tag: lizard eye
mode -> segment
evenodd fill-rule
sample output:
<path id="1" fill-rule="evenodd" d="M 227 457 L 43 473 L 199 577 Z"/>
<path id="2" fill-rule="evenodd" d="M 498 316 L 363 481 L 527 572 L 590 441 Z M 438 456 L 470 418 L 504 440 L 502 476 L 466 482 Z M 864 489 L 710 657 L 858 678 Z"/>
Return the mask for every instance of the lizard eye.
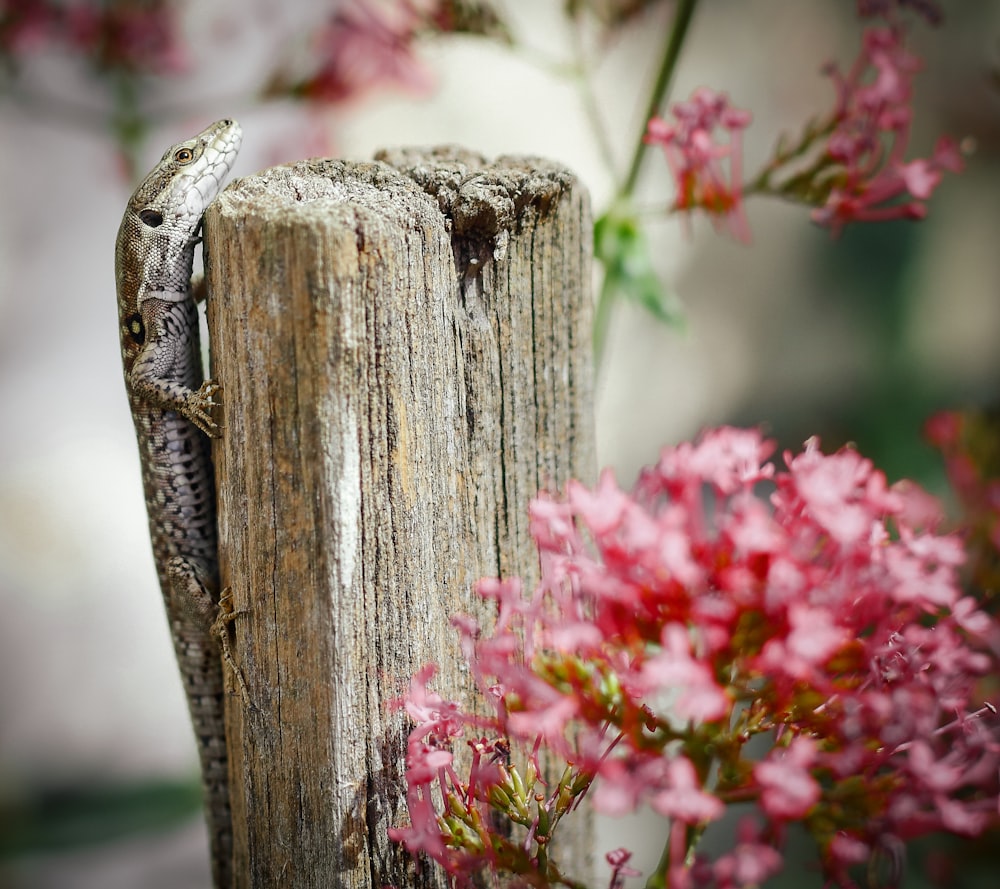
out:
<path id="1" fill-rule="evenodd" d="M 177 150 L 174 154 L 173 158 L 175 162 L 183 165 L 191 162 L 194 158 L 194 153 L 192 149 L 184 147 Z"/>
<path id="2" fill-rule="evenodd" d="M 154 228 L 162 224 L 164 220 L 164 218 L 162 214 L 156 210 L 147 208 L 140 211 L 139 216 L 140 220 L 147 226 Z"/>
<path id="3" fill-rule="evenodd" d="M 126 319 L 126 327 L 129 334 L 132 339 L 138 346 L 144 344 L 145 332 L 144 325 L 139 314 L 133 314 Z"/>

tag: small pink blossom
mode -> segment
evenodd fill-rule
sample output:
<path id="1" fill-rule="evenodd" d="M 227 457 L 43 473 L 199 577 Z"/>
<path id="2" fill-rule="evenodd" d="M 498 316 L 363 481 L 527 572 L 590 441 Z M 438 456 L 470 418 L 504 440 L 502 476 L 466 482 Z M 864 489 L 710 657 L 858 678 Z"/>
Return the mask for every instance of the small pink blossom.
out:
<path id="1" fill-rule="evenodd" d="M 628 865 L 628 861 L 633 857 L 631 852 L 623 848 L 619 848 L 606 853 L 605 858 L 611 868 L 611 874 L 609 882 L 609 889 L 621 889 L 624 885 L 625 878 L 642 876 L 642 872 Z"/>
<path id="2" fill-rule="evenodd" d="M 924 426 L 924 433 L 929 442 L 936 447 L 941 448 L 957 446 L 960 442 L 964 423 L 961 414 L 956 411 L 940 411 L 927 419 Z"/>
<path id="3" fill-rule="evenodd" d="M 511 733 L 520 738 L 541 737 L 556 749 L 560 746 L 559 741 L 565 733 L 567 725 L 578 713 L 578 704 L 570 697 L 562 697 L 553 694 L 551 702 L 525 710 L 519 710 L 509 714 L 507 724 Z"/>
<path id="4" fill-rule="evenodd" d="M 455 702 L 446 701 L 426 687 L 436 672 L 434 665 L 426 665 L 412 677 L 409 691 L 401 703 L 413 722 L 425 734 L 430 733 L 435 735 L 442 744 L 461 734 L 464 726 L 458 706 Z"/>
<path id="5" fill-rule="evenodd" d="M 27 54 L 40 48 L 58 36 L 61 26 L 59 11 L 50 0 L 20 0 L 16 3 L 7 3 L 0 6 L 0 51 L 16 55 Z"/>
<path id="6" fill-rule="evenodd" d="M 787 609 L 789 630 L 786 638 L 773 638 L 764 645 L 761 656 L 761 665 L 768 665 L 775 673 L 782 672 L 800 680 L 815 680 L 817 674 L 834 654 L 845 646 L 850 637 L 848 629 L 826 608 L 813 607 L 801 602 L 791 602 Z"/>
<path id="7" fill-rule="evenodd" d="M 729 515 L 720 517 L 720 529 L 729 536 L 737 550 L 744 554 L 753 553 L 780 553 L 786 543 L 787 538 L 782 528 L 774 522 L 771 513 L 766 504 L 755 498 L 747 498 L 743 501 L 734 501 L 732 510 Z"/>
<path id="8" fill-rule="evenodd" d="M 438 0 L 348 0 L 338 6 L 327 24 L 315 36 L 315 52 L 319 60 L 317 71 L 291 89 L 295 94 L 322 103 L 338 103 L 358 99 L 375 88 L 385 86 L 403 87 L 414 92 L 425 92 L 430 86 L 430 75 L 414 54 L 413 45 L 421 28 L 429 24 L 438 7 Z"/>
<path id="9" fill-rule="evenodd" d="M 852 866 L 865 862 L 871 853 L 870 846 L 840 831 L 832 839 L 828 850 L 831 857 L 844 866 Z"/>
<path id="10" fill-rule="evenodd" d="M 871 462 L 850 449 L 845 449 L 833 455 L 825 456 L 820 453 L 818 440 L 810 438 L 803 453 L 795 456 L 785 455 L 794 482 L 796 495 L 801 498 L 812 516 L 839 544 L 847 546 L 860 542 L 871 533 L 872 525 L 896 504 L 888 493 L 885 477 L 881 472 L 875 471 Z"/>
<path id="11" fill-rule="evenodd" d="M 762 885 L 766 880 L 782 871 L 783 858 L 780 852 L 760 834 L 758 827 L 752 818 L 744 817 L 739 823 L 737 841 L 732 851 L 721 856 L 710 868 L 712 877 L 718 889 L 741 889 Z"/>
<path id="12" fill-rule="evenodd" d="M 626 758 L 607 758 L 598 763 L 598 779 L 592 794 L 593 807 L 599 812 L 613 816 L 629 814 L 637 810 L 647 801 L 649 796 L 663 781 L 665 763 L 654 757 L 631 756 Z"/>
<path id="13" fill-rule="evenodd" d="M 653 795 L 650 802 L 651 807 L 663 816 L 692 824 L 716 820 L 721 817 L 725 809 L 724 804 L 715 796 L 703 790 L 693 765 L 687 758 L 680 756 L 670 760 L 667 767 L 667 779 L 669 786 Z"/>
<path id="14" fill-rule="evenodd" d="M 819 785 L 810 771 L 817 757 L 815 740 L 801 736 L 793 740 L 787 749 L 774 752 L 754 767 L 753 774 L 761 789 L 760 803 L 763 810 L 776 820 L 788 820 L 802 818 L 819 801 L 821 794 Z"/>
<path id="15" fill-rule="evenodd" d="M 606 469 L 601 472 L 597 488 L 592 491 L 580 483 L 571 480 L 567 487 L 567 502 L 596 536 L 600 537 L 616 530 L 628 514 L 633 501 L 617 486 L 612 470 Z"/>
<path id="16" fill-rule="evenodd" d="M 707 666 L 692 656 L 690 641 L 684 628 L 677 624 L 669 624 L 664 628 L 661 651 L 646 662 L 640 673 L 647 697 L 655 697 L 657 692 L 668 691 L 676 692 L 670 708 L 681 719 L 703 722 L 719 719 L 728 714 L 732 703 L 724 691 L 716 682 Z"/>
<path id="17" fill-rule="evenodd" d="M 749 112 L 730 106 L 727 96 L 702 87 L 695 91 L 687 102 L 678 102 L 671 106 L 672 123 L 654 116 L 647 124 L 646 142 L 661 145 L 673 176 L 677 195 L 674 204 L 676 210 L 702 209 L 710 215 L 718 228 L 725 228 L 738 240 L 749 243 L 750 235 L 742 204 L 742 132 L 752 120 Z M 728 143 L 715 142 L 715 132 L 718 127 L 728 133 Z"/>
<path id="18" fill-rule="evenodd" d="M 905 524 L 912 528 L 932 531 L 938 528 L 943 521 L 944 515 L 940 501 L 918 486 L 905 479 L 893 485 L 891 490 L 899 499 L 902 507 L 900 515 Z"/>
<path id="19" fill-rule="evenodd" d="M 403 844 L 412 855 L 423 853 L 443 864 L 447 862 L 448 854 L 441 831 L 436 810 L 427 785 L 413 781 L 408 776 L 407 806 L 410 822 L 406 827 L 390 827 L 388 831 L 389 838 L 393 841 Z"/>

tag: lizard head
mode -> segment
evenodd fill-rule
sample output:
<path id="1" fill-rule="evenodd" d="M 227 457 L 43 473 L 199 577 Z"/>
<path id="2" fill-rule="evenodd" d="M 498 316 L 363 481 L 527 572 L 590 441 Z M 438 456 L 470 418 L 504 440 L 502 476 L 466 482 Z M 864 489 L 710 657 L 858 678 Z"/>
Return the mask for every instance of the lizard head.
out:
<path id="1" fill-rule="evenodd" d="M 194 247 L 204 211 L 217 194 L 237 155 L 242 139 L 242 131 L 236 120 L 224 119 L 213 124 L 194 137 L 170 147 L 160 161 L 142 181 L 129 200 L 119 233 L 117 247 L 119 272 L 132 269 L 138 276 L 135 298 L 139 305 L 148 294 L 185 294 L 188 288 Z"/>

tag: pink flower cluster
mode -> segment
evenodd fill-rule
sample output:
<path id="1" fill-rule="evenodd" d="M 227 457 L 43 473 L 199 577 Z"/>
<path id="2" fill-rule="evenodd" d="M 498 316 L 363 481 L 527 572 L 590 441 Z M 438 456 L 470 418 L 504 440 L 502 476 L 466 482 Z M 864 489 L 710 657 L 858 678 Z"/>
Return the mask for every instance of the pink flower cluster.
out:
<path id="1" fill-rule="evenodd" d="M 25 55 L 50 43 L 63 45 L 83 54 L 101 70 L 148 74 L 153 73 L 176 73 L 187 68 L 188 59 L 179 34 L 178 5 L 167 0 L 112 0 L 100 3 L 89 0 L 70 0 L 63 2 L 48 0 L 0 0 L 0 54 Z"/>
<path id="2" fill-rule="evenodd" d="M 786 823 L 800 821 L 812 835 L 831 884 L 853 887 L 849 869 L 884 849 L 933 830 L 975 835 L 997 817 L 1000 752 L 994 708 L 976 699 L 977 679 L 995 666 L 995 623 L 958 590 L 955 572 L 964 555 L 958 538 L 934 533 L 938 516 L 928 497 L 912 485 L 887 486 L 885 476 L 851 448 L 825 456 L 813 440 L 798 454 L 785 453 L 783 470 L 768 460 L 774 448 L 755 431 L 722 428 L 664 452 L 627 492 L 606 471 L 595 489 L 571 482 L 563 499 L 540 496 L 531 506 L 531 527 L 540 555 L 541 581 L 527 598 L 516 581 L 482 581 L 478 592 L 497 603 L 497 624 L 486 634 L 469 618 L 456 621 L 472 671 L 496 715 L 475 718 L 426 691 L 427 672 L 416 678 L 406 708 L 417 725 L 410 738 L 407 771 L 411 826 L 394 834 L 413 851 L 425 851 L 460 879 L 481 865 L 518 873 L 535 866 L 555 824 L 590 789 L 596 809 L 619 814 L 646 805 L 670 819 L 664 875 L 669 886 L 751 887 L 781 869 L 780 845 Z M 743 820 L 731 851 L 714 862 L 694 853 L 695 839 L 734 803 L 753 803 L 756 815 Z M 491 807 L 508 813 L 527 833 L 504 857 L 488 826 Z M 533 797 L 539 749 L 548 749 L 570 764 L 558 784 Z M 454 742 L 471 733 L 474 756 L 469 779 L 458 777 L 453 758 Z M 746 744 L 763 735 L 771 744 L 763 758 L 747 755 Z M 529 751 L 526 777 L 512 763 L 510 746 Z M 536 885 L 551 885 L 548 860 Z"/>
<path id="3" fill-rule="evenodd" d="M 315 72 L 291 90 L 296 94 L 315 101 L 333 103 L 356 99 L 376 87 L 390 84 L 423 91 L 430 85 L 430 77 L 414 53 L 413 44 L 421 29 L 437 25 L 438 0 L 349 0 L 339 5 L 328 23 L 316 36 L 315 47 L 319 63 Z"/>
<path id="4" fill-rule="evenodd" d="M 688 101 L 675 103 L 670 109 L 672 123 L 655 116 L 648 122 L 645 142 L 662 147 L 674 180 L 676 193 L 674 209 L 683 211 L 698 208 L 708 213 L 718 228 L 725 228 L 738 240 L 749 243 L 750 235 L 742 205 L 742 130 L 749 125 L 751 117 L 748 112 L 732 107 L 724 94 L 702 88 L 695 91 Z M 717 132 L 720 128 L 728 134 L 728 142 L 717 142 Z"/>
<path id="5" fill-rule="evenodd" d="M 834 113 L 835 127 L 825 147 L 826 157 L 833 165 L 834 172 L 826 203 L 812 212 L 813 220 L 838 232 L 847 222 L 923 218 L 926 214 L 926 201 L 940 182 L 944 171 L 960 172 L 964 165 L 955 141 L 940 137 L 930 158 L 905 161 L 912 118 L 912 80 L 921 67 L 920 60 L 905 49 L 902 29 L 893 27 L 873 27 L 865 30 L 861 54 L 845 75 L 833 63 L 826 68 L 837 89 L 837 103 Z"/>
<path id="6" fill-rule="evenodd" d="M 913 81 L 923 64 L 904 47 L 904 28 L 896 23 L 896 9 L 892 3 L 866 3 L 860 14 L 885 18 L 890 24 L 866 29 L 860 55 L 846 74 L 831 62 L 825 69 L 837 88 L 837 103 L 825 123 L 808 125 L 795 146 L 782 142 L 756 179 L 745 185 L 742 176 L 742 132 L 750 123 L 750 113 L 732 107 L 725 95 L 702 87 L 687 101 L 671 105 L 672 122 L 656 117 L 648 122 L 645 141 L 663 148 L 676 188 L 675 210 L 701 209 L 711 215 L 716 226 L 744 242 L 751 240 L 742 200 L 747 193 L 773 193 L 797 199 L 814 207 L 810 218 L 838 234 L 847 223 L 925 218 L 926 203 L 946 172 L 959 172 L 964 168 L 960 150 L 952 138 L 940 137 L 930 157 L 906 161 L 912 120 Z M 912 4 L 922 16 L 933 17 L 933 4 Z M 800 165 L 804 157 L 813 158 L 803 170 Z M 722 130 L 727 134 L 726 142 L 718 140 Z"/>

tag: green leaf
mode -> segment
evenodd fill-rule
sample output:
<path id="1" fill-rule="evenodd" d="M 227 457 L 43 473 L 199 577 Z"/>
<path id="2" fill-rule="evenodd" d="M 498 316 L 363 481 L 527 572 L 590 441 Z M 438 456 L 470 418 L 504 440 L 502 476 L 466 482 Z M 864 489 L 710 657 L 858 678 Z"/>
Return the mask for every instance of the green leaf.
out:
<path id="1" fill-rule="evenodd" d="M 678 299 L 664 284 L 655 272 L 651 259 L 649 244 L 641 225 L 633 214 L 610 211 L 595 221 L 594 235 L 595 257 L 605 268 L 604 293 L 616 299 L 620 298 L 639 304 L 661 322 L 679 327 L 683 320 L 683 311 Z"/>

